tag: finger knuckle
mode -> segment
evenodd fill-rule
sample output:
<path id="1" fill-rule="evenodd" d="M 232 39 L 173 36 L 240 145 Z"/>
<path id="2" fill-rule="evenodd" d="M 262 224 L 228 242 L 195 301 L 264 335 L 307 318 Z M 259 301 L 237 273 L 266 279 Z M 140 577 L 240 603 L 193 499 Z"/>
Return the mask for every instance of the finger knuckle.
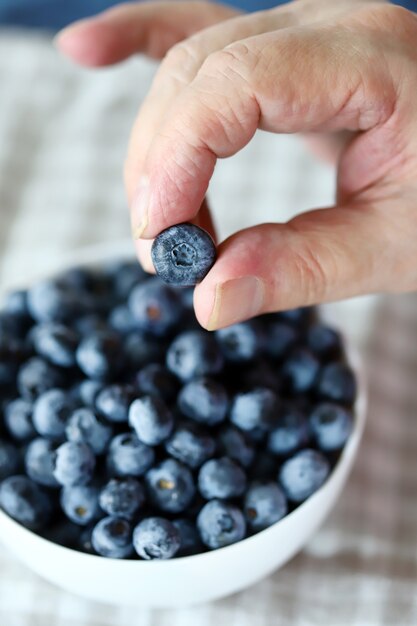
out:
<path id="1" fill-rule="evenodd" d="M 329 286 L 334 283 L 334 267 L 328 257 L 320 254 L 320 250 L 315 246 L 310 246 L 307 241 L 302 247 L 292 251 L 296 271 L 299 282 L 301 293 L 303 293 L 307 303 L 313 303 L 326 300 Z"/>
<path id="2" fill-rule="evenodd" d="M 182 83 L 189 82 L 195 74 L 201 62 L 201 53 L 199 49 L 198 44 L 191 39 L 180 42 L 171 47 L 167 53 L 161 65 L 159 74 L 164 76 L 168 75 Z"/>

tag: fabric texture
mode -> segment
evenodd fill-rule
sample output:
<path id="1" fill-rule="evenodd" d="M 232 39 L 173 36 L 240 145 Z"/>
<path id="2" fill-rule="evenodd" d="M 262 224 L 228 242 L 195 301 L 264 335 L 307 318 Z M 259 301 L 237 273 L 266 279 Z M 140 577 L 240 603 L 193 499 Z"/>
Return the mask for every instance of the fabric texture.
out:
<path id="1" fill-rule="evenodd" d="M 353 473 L 336 508 L 306 549 L 277 573 L 247 591 L 207 606 L 173 611 L 154 611 L 109 607 L 82 600 L 43 582 L 0 547 L 0 624 L 7 626 L 213 626 L 408 626 L 417 624 L 417 414 L 417 294 L 380 300 L 364 350 L 369 385 L 370 403 L 367 427 Z M 116 68 L 95 73 L 75 68 L 56 53 L 47 37 L 0 33 L 0 47 L 0 285 L 1 289 L 27 283 L 34 276 L 52 272 L 68 257 L 82 261 L 88 246 L 109 244 L 109 255 L 114 241 L 126 241 L 125 248 L 131 249 L 121 170 L 130 125 L 153 76 L 154 65 L 139 58 Z M 296 137 L 278 137 L 262 133 L 238 156 L 218 163 L 210 194 L 222 237 L 239 228 L 261 221 L 286 220 L 293 212 L 330 204 L 334 193 L 334 172 L 314 160 Z M 343 328 L 356 330 L 369 307 L 346 303 L 325 309 L 328 316 L 336 317 Z"/>

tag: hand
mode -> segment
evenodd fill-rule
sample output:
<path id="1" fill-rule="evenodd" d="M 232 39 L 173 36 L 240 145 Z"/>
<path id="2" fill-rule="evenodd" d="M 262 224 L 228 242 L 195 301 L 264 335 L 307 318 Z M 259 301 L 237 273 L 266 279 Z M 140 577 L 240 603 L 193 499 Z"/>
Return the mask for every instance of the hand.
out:
<path id="1" fill-rule="evenodd" d="M 258 128 L 277 133 L 349 133 L 338 158 L 337 206 L 303 213 L 285 224 L 265 224 L 238 232 L 220 245 L 218 261 L 195 291 L 195 311 L 201 324 L 212 330 L 261 313 L 374 292 L 397 292 L 417 289 L 417 46 L 417 15 L 381 1 L 345 0 L 330 5 L 326 0 L 300 0 L 284 7 L 248 15 L 236 15 L 229 8 L 203 3 L 173 2 L 122 6 L 71 27 L 57 41 L 62 51 L 83 64 L 100 65 L 116 62 L 137 51 L 164 58 L 133 129 L 125 171 L 125 177 L 133 224 L 140 258 L 149 256 L 149 240 L 171 224 L 197 219 L 217 159 L 233 155 L 249 142 Z"/>

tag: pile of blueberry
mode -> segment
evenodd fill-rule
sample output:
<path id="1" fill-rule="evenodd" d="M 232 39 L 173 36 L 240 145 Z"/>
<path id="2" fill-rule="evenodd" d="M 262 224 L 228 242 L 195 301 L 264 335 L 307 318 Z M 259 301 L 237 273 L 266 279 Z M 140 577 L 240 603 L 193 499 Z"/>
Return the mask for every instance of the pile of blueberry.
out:
<path id="1" fill-rule="evenodd" d="M 162 559 L 190 555 L 232 544 L 277 522 L 311 495 L 325 482 L 352 429 L 352 409 L 356 391 L 355 377 L 346 362 L 340 335 L 318 321 L 314 309 L 301 309 L 268 315 L 209 334 L 198 326 L 192 310 L 192 289 L 167 286 L 157 277 L 147 277 L 135 262 L 113 261 L 96 270 L 77 268 L 8 296 L 0 315 L 0 507 L 15 520 L 50 540 L 73 549 L 114 558 Z"/>

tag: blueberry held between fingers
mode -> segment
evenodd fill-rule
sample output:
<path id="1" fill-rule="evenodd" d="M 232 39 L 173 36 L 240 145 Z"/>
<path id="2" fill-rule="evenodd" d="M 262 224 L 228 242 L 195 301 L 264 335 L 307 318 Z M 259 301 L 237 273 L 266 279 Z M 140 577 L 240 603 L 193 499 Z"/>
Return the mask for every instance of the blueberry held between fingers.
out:
<path id="1" fill-rule="evenodd" d="M 184 223 L 169 228 L 160 233 L 154 240 L 151 251 L 151 256 L 156 272 L 166 283 L 184 286 L 193 286 L 202 280 L 211 268 L 216 258 L 216 248 L 211 236 L 204 230 L 194 224 Z"/>
<path id="2" fill-rule="evenodd" d="M 180 535 L 178 530 L 171 521 L 158 517 L 150 517 L 145 519 L 136 526 L 133 533 L 133 542 L 134 548 L 140 557 L 146 560 L 161 559 L 170 559 L 177 553 L 180 547 Z"/>
<path id="3" fill-rule="evenodd" d="M 218 500 L 210 500 L 201 510 L 197 519 L 197 526 L 202 540 L 205 545 L 211 549 L 217 549 L 237 542 L 243 539 L 246 533 L 246 525 L 244 516 L 241 510 L 235 506 L 227 502 Z"/>

